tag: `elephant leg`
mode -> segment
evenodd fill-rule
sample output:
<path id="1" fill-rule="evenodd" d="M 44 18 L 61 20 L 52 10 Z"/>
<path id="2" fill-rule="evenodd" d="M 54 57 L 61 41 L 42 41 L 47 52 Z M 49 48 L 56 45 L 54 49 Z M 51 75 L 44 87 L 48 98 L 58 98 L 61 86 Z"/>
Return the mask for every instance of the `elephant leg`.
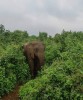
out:
<path id="1" fill-rule="evenodd" d="M 40 63 L 38 57 L 35 56 L 34 63 L 34 76 L 37 76 L 39 70 L 41 70 L 41 68 Z"/>
<path id="2" fill-rule="evenodd" d="M 37 75 L 37 70 L 35 65 L 34 67 L 34 77 L 38 76 Z"/>
<path id="3" fill-rule="evenodd" d="M 41 66 L 39 61 L 37 64 L 37 68 L 39 72 L 41 70 Z"/>
<path id="4" fill-rule="evenodd" d="M 30 60 L 29 63 L 30 71 L 32 79 L 33 77 L 34 79 L 34 64 L 33 60 Z"/>

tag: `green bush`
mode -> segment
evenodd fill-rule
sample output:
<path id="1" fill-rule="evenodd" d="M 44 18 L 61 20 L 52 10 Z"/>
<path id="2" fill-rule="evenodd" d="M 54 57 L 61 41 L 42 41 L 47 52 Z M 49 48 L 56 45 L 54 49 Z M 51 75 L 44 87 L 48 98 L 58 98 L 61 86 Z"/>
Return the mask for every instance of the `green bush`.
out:
<path id="1" fill-rule="evenodd" d="M 17 30 L 13 32 L 10 32 L 8 29 L 7 31 L 3 25 L 0 25 L 0 97 L 8 93 L 13 90 L 16 84 L 21 84 L 26 83 L 21 88 L 19 92 L 20 99 L 23 100 L 83 100 L 83 32 L 67 32 L 63 30 L 61 34 L 56 34 L 54 37 L 48 36 L 48 34 L 44 32 L 40 32 L 39 35 L 40 36 L 34 36 L 36 35 L 29 36 L 26 31 L 23 31 Z M 42 70 L 42 72 L 40 72 L 37 78 L 29 81 L 30 77 L 29 67 L 23 54 L 23 51 L 21 46 L 27 42 L 36 41 L 36 40 L 40 40 L 44 42 L 45 46 L 45 65 Z"/>
<path id="2" fill-rule="evenodd" d="M 46 47 L 45 54 L 45 58 L 46 64 L 51 65 L 55 59 L 59 59 L 60 57 L 60 51 L 59 51 L 57 46 L 55 45 L 57 44 L 51 44 L 53 45 L 49 45 Z"/>
<path id="3" fill-rule="evenodd" d="M 44 41 L 46 45 L 46 49 L 45 53 L 46 63 L 47 67 L 45 67 L 37 78 L 28 82 L 21 87 L 19 93 L 20 100 L 82 100 L 83 98 L 83 33 L 80 33 L 81 37 L 75 33 L 69 32 L 69 33 L 64 31 L 63 33 L 52 40 L 46 39 L 46 41 Z M 48 67 L 49 66 L 51 67 Z"/>
<path id="4" fill-rule="evenodd" d="M 12 90 L 14 87 L 16 83 L 16 78 L 15 74 L 10 73 L 6 78 L 5 68 L 1 67 L 0 68 L 0 96 L 4 95 L 5 93 L 9 93 L 11 90 L 12 92 Z"/>
<path id="5" fill-rule="evenodd" d="M 6 93 L 10 93 L 8 92 L 12 91 L 16 84 L 22 84 L 26 82 L 30 79 L 29 67 L 27 63 L 26 62 L 25 57 L 23 55 L 23 51 L 19 48 L 21 47 L 11 47 L 13 48 L 9 48 L 11 49 L 6 51 L 8 53 L 3 57 L 1 57 L 0 62 L 0 67 L 1 65 L 0 70 L 1 68 L 0 73 L 0 87 L 1 85 L 0 89 L 1 87 L 0 92 L 0 96 L 4 95 Z"/>
<path id="6" fill-rule="evenodd" d="M 39 77 L 34 80 L 32 80 L 30 81 L 20 88 L 20 93 L 19 91 L 20 99 L 23 100 L 70 100 L 74 99 L 78 100 L 79 98 L 79 100 L 83 99 L 83 71 L 77 69 L 79 68 L 75 67 L 74 66 L 71 62 L 70 65 L 72 69 L 70 71 L 68 67 L 69 67 L 69 63 L 61 61 L 56 61 L 58 62 L 54 62 L 51 66 L 51 67 L 48 68 L 43 71 Z"/>
<path id="7" fill-rule="evenodd" d="M 29 67 L 27 63 L 23 54 L 22 47 L 21 49 L 22 44 L 24 44 L 28 39 L 28 33 L 25 31 L 23 31 L 17 30 L 13 32 L 10 32 L 8 29 L 7 31 L 3 25 L 0 25 L 0 96 L 4 96 L 3 95 L 8 93 L 13 90 L 16 84 L 22 84 L 26 82 L 30 79 Z"/>

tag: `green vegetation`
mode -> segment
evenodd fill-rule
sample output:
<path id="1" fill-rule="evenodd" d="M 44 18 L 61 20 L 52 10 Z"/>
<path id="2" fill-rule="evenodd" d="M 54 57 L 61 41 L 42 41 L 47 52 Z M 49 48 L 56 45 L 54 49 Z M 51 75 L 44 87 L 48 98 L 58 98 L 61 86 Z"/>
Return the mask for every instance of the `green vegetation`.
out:
<path id="1" fill-rule="evenodd" d="M 29 67 L 27 63 L 23 54 L 22 45 L 26 42 L 28 41 L 28 36 L 27 32 L 23 31 L 25 32 L 17 30 L 13 32 L 11 32 L 7 30 L 6 31 L 3 25 L 1 25 L 0 30 L 1 34 L 0 32 L 0 96 L 2 96 L 7 93 L 8 93 L 13 90 L 16 84 L 22 84 L 26 82 L 30 79 Z"/>
<path id="2" fill-rule="evenodd" d="M 83 100 L 83 32 L 67 32 L 63 30 L 61 34 L 55 34 L 55 36 L 54 37 L 48 36 L 48 34 L 44 32 L 40 32 L 38 37 L 33 35 L 31 36 L 25 31 L 21 31 L 17 30 L 13 32 L 6 30 L 5 29 L 3 25 L 1 25 L 0 28 L 0 96 L 4 95 L 4 94 L 8 93 L 13 90 L 16 84 L 23 84 L 25 85 L 21 86 L 19 93 L 19 99 L 22 100 Z M 45 64 L 42 69 L 42 70 L 34 80 L 30 80 L 29 66 L 28 65 L 23 54 L 22 45 L 27 42 L 31 41 L 35 41 L 33 40 L 40 40 L 44 42 L 45 46 Z"/>

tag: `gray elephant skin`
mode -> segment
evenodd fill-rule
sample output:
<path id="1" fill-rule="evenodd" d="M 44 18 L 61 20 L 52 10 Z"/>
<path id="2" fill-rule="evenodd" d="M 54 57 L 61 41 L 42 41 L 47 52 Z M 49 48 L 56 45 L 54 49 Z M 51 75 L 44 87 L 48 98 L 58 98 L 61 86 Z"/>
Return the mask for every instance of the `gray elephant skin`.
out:
<path id="1" fill-rule="evenodd" d="M 31 76 L 34 78 L 34 76 L 35 78 L 39 70 L 41 70 L 41 66 L 45 65 L 44 64 L 44 57 L 45 59 L 44 55 L 45 47 L 43 43 L 41 42 L 30 42 L 32 43 L 28 43 L 23 46 L 24 52 L 24 54 L 29 65 L 30 69 Z"/>

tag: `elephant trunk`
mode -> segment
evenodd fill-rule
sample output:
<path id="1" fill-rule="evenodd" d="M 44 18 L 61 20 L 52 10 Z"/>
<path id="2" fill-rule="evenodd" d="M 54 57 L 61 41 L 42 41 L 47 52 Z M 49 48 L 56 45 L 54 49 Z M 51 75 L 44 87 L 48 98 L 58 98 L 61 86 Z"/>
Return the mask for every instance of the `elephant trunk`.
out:
<path id="1" fill-rule="evenodd" d="M 42 54 L 39 56 L 39 60 L 40 66 L 44 65 L 45 59 L 43 54 Z"/>

